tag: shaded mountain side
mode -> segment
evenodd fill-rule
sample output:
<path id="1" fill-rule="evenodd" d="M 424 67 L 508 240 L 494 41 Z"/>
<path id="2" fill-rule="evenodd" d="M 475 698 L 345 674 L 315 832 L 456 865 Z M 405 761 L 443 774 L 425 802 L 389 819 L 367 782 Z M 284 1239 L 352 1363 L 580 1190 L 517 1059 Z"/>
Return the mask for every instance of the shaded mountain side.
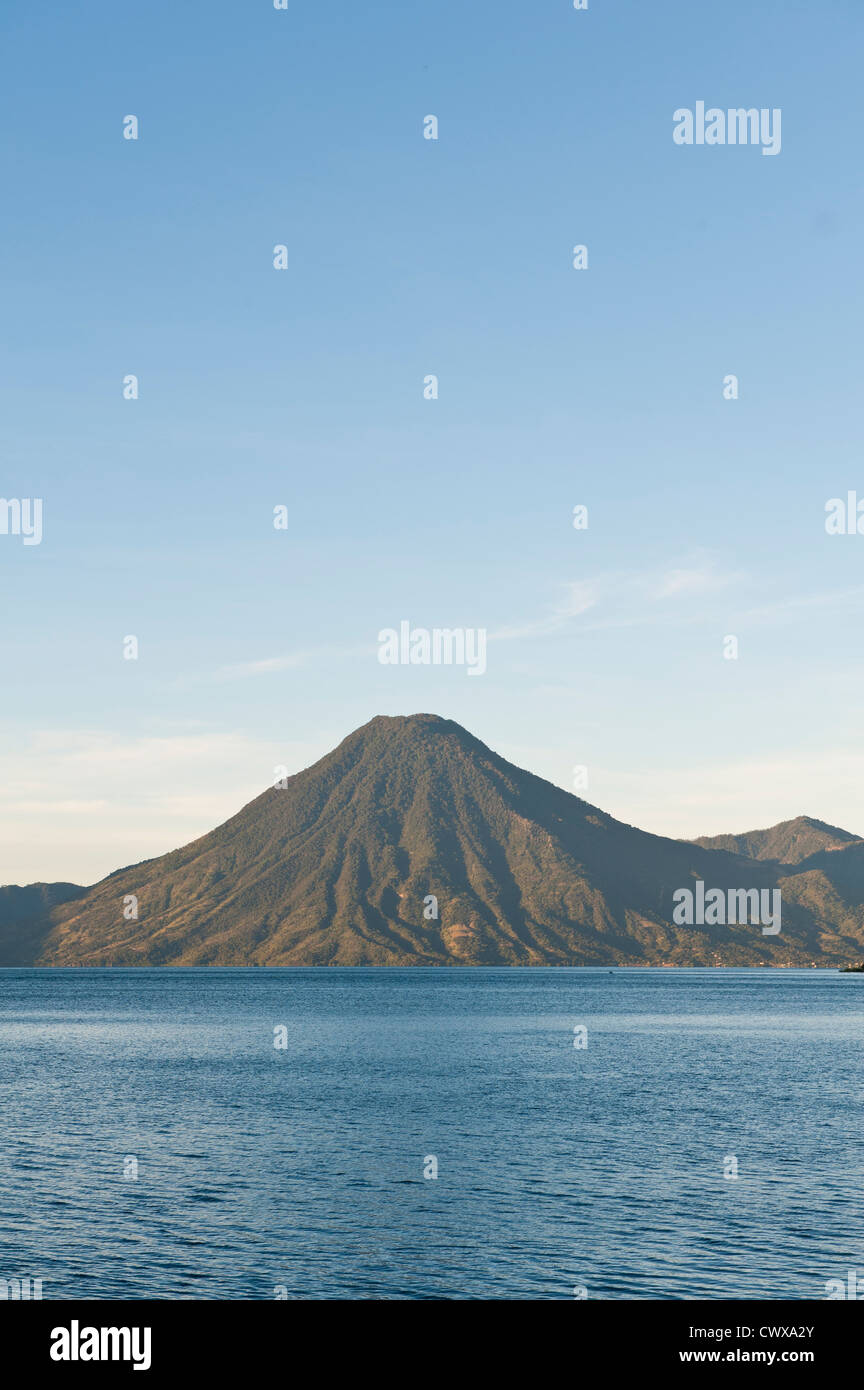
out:
<path id="1" fill-rule="evenodd" d="M 834 931 L 848 939 L 861 939 L 864 919 L 864 841 L 855 840 L 847 845 L 820 851 L 798 864 L 780 868 L 779 885 L 783 893 L 783 900 L 793 902 L 824 922 L 830 922 Z"/>
<path id="2" fill-rule="evenodd" d="M 157 965 L 740 964 L 838 964 L 861 957 L 864 940 L 860 902 L 864 868 L 858 859 L 836 874 L 833 853 L 797 874 L 786 866 L 641 832 L 500 757 L 454 722 L 429 715 L 373 719 L 316 764 L 259 796 L 226 823 L 180 850 L 118 871 L 71 901 L 54 906 L 33 933 L 31 961 L 48 965 Z M 720 889 L 782 888 L 784 921 L 779 936 L 764 936 L 759 926 L 673 926 L 673 892 L 698 880 Z M 437 897 L 438 917 L 426 916 L 428 895 Z"/>
<path id="3" fill-rule="evenodd" d="M 50 929 L 49 912 L 55 906 L 81 896 L 87 891 L 83 886 L 60 882 L 0 886 L 0 965 L 25 965 L 31 962 L 38 944 L 40 933 L 46 933 Z"/>
<path id="4" fill-rule="evenodd" d="M 797 864 L 820 851 L 835 849 L 854 843 L 861 838 L 848 832 L 807 816 L 800 816 L 770 828 L 733 835 L 726 834 L 708 837 L 700 837 L 692 842 L 709 849 L 719 849 L 760 860 L 771 860 L 785 864 Z"/>

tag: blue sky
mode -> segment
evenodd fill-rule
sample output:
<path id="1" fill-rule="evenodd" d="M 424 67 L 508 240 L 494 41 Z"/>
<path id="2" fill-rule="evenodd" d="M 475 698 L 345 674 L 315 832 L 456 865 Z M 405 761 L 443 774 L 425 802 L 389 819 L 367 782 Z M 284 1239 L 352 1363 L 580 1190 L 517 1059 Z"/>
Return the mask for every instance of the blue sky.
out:
<path id="1" fill-rule="evenodd" d="M 5 668 L 0 736 L 0 882 L 95 878 L 202 834 L 270 783 L 277 763 L 297 771 L 375 714 L 429 710 L 458 720 L 505 755 L 568 788 L 575 764 L 588 766 L 587 798 L 626 820 L 674 836 L 743 830 L 805 812 L 860 831 L 863 536 L 826 536 L 825 501 L 864 485 L 861 443 L 861 8 L 858 0 L 694 6 L 591 0 L 585 13 L 566 3 L 300 4 L 276 12 L 269 1 L 35 8 L 17 0 L 5 10 L 2 115 L 4 316 L 0 403 L 3 497 L 44 499 L 43 543 L 0 534 Z M 678 147 L 672 140 L 674 110 L 706 105 L 782 109 L 782 152 L 769 159 L 756 147 Z M 402 621 L 488 630 L 488 668 L 381 666 L 377 633 Z M 571 268 L 574 244 L 589 246 L 588 270 Z M 140 377 L 139 400 L 122 399 L 126 374 Z M 588 530 L 571 527 L 576 503 L 589 506 Z M 140 120 L 138 141 L 121 138 L 126 114 Z M 722 659 L 725 635 L 739 637 L 738 661 Z M 425 115 L 438 116 L 439 140 L 422 139 Z M 726 374 L 739 376 L 740 399 L 723 399 Z M 122 659 L 125 635 L 138 636 L 139 660 Z M 288 270 L 273 270 L 274 245 L 288 246 Z M 435 373 L 440 398 L 423 400 L 423 377 Z M 288 529 L 273 530 L 275 505 L 288 507 Z"/>

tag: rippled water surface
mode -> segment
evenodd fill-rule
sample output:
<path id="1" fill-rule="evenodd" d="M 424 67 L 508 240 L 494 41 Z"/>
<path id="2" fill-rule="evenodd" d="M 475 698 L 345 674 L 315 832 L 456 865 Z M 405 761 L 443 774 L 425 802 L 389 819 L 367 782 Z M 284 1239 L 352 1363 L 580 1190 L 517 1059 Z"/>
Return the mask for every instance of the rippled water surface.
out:
<path id="1" fill-rule="evenodd" d="M 0 970 L 0 1278 L 43 1278 L 45 1298 L 273 1299 L 282 1285 L 290 1298 L 572 1299 L 578 1285 L 592 1298 L 825 1298 L 825 1281 L 864 1268 L 864 1138 L 861 1115 L 864 978 L 819 971 L 533 970 L 112 970 Z M 588 1048 L 573 1048 L 575 1025 L 588 1027 Z M 424 1159 L 437 1157 L 438 1179 L 424 1179 Z M 738 1180 L 723 1177 L 727 1155 L 737 1158 Z M 285 1025 L 287 1047 L 274 1048 L 274 1028 Z"/>

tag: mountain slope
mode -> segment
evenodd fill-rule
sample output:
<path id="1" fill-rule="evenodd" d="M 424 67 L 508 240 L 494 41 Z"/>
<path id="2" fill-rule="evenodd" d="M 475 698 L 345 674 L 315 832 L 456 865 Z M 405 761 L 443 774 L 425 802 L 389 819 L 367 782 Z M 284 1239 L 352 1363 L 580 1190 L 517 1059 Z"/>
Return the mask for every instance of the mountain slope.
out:
<path id="1" fill-rule="evenodd" d="M 84 888 L 74 884 L 60 883 L 36 883 L 23 886 L 15 885 L 0 886 L 0 964 L 7 965 L 27 964 L 32 958 L 36 949 L 40 930 L 47 930 L 49 913 L 54 906 L 80 896 L 87 892 Z"/>
<path id="2" fill-rule="evenodd" d="M 430 715 L 373 719 L 313 766 L 264 793 L 224 824 L 181 850 L 116 872 L 74 900 L 54 907 L 32 930 L 32 963 L 58 965 L 249 964 L 272 965 L 598 964 L 839 963 L 862 955 L 859 865 L 839 877 L 821 862 L 797 876 L 787 867 L 641 832 L 504 760 L 455 723 Z M 779 936 L 762 935 L 759 925 L 679 926 L 672 924 L 673 893 L 699 879 L 709 888 L 783 888 L 783 926 Z M 423 913 L 429 894 L 437 897 L 438 918 Z M 6 960 L 5 930 L 0 930 L 0 964 Z"/>
<path id="3" fill-rule="evenodd" d="M 693 843 L 708 848 L 718 849 L 761 860 L 772 860 L 785 864 L 796 864 L 823 850 L 829 850 L 857 842 L 860 838 L 848 832 L 807 816 L 800 816 L 770 828 L 733 835 L 726 834 L 709 837 L 698 837 Z"/>

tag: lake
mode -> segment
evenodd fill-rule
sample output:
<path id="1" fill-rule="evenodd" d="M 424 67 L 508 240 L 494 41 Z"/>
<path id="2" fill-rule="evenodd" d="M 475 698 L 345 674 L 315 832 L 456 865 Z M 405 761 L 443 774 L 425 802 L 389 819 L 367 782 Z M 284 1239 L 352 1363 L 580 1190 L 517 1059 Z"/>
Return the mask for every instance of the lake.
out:
<path id="1" fill-rule="evenodd" d="M 42 1278 L 45 1299 L 573 1299 L 575 1289 L 592 1299 L 825 1299 L 825 1282 L 864 1268 L 864 1139 L 861 1116 L 864 977 L 817 970 L 533 969 L 115 969 L 0 970 L 0 1278 Z"/>

